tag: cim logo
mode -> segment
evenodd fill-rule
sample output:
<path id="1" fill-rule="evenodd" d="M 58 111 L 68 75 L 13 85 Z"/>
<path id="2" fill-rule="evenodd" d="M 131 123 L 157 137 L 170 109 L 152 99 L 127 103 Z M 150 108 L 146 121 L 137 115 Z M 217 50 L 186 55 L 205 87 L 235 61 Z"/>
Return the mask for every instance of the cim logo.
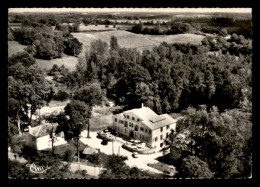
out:
<path id="1" fill-rule="evenodd" d="M 47 171 L 47 170 L 51 168 L 47 166 L 48 167 L 38 166 L 33 163 L 31 164 L 27 164 L 26 167 L 29 167 L 31 172 L 36 173 L 43 173 Z"/>

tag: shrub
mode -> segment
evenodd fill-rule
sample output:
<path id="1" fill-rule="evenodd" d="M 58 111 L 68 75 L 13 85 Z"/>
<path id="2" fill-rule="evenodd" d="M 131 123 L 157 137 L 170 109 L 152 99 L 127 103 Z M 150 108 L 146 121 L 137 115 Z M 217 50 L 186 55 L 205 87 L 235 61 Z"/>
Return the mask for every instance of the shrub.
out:
<path id="1" fill-rule="evenodd" d="M 63 101 L 69 98 L 70 96 L 68 93 L 62 90 L 59 90 L 57 94 L 55 95 L 54 99 L 59 101 Z"/>
<path id="2" fill-rule="evenodd" d="M 72 161 L 73 157 L 72 156 L 73 154 L 71 150 L 69 149 L 65 151 L 63 157 L 64 160 L 70 162 Z"/>
<path id="3" fill-rule="evenodd" d="M 34 57 L 33 59 L 33 56 L 26 52 L 20 52 L 16 54 L 15 54 L 10 57 L 9 58 L 8 60 L 9 66 L 12 66 L 18 63 L 23 63 L 21 64 L 25 67 L 28 67 L 35 64 L 36 61 Z"/>

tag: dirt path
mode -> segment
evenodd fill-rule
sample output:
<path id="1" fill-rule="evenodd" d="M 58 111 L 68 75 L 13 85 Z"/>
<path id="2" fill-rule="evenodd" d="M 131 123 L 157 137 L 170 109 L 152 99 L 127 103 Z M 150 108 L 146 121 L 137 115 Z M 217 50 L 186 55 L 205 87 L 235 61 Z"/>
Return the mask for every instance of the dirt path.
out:
<path id="1" fill-rule="evenodd" d="M 74 172 L 80 169 L 81 170 L 86 170 L 88 175 L 90 175 L 96 177 L 105 169 L 101 167 L 102 168 L 97 167 L 95 168 L 92 166 L 90 166 L 80 163 L 80 165 L 76 162 L 72 162 L 70 166 L 70 171 Z"/>

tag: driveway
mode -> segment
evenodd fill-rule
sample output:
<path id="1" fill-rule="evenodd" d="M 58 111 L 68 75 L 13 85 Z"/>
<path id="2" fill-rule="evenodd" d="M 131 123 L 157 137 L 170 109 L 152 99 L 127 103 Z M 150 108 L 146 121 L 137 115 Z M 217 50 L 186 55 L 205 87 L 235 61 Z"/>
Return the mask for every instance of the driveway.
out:
<path id="1" fill-rule="evenodd" d="M 132 157 L 132 152 L 129 151 L 122 148 L 122 143 L 120 143 L 116 141 L 114 143 L 114 150 L 113 148 L 113 143 L 109 141 L 107 145 L 103 145 L 101 144 L 102 140 L 97 138 L 97 132 L 90 132 L 90 137 L 92 138 L 86 138 L 87 134 L 87 130 L 84 130 L 81 135 L 80 141 L 84 144 L 90 146 L 94 148 L 100 149 L 100 151 L 108 155 L 109 155 L 113 154 L 113 150 L 115 155 L 116 154 L 117 154 L 128 157 L 128 161 L 127 159 L 125 163 L 131 167 L 137 166 L 136 167 L 143 170 L 147 170 L 151 172 L 160 173 L 164 173 L 160 171 L 150 167 L 146 165 L 149 163 L 156 163 L 159 161 L 155 160 L 158 156 L 162 156 L 162 152 L 146 155 L 139 154 L 137 159 Z"/>

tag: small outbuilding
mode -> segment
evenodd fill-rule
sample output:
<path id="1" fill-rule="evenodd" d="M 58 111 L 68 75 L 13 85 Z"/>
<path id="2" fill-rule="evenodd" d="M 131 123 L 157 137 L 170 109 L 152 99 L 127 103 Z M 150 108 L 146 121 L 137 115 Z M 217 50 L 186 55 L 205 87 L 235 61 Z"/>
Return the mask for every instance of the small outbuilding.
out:
<path id="1" fill-rule="evenodd" d="M 91 147 L 87 147 L 83 150 L 82 154 L 87 155 L 91 155 L 95 153 L 99 153 L 100 151 L 101 150 L 97 149 Z"/>

